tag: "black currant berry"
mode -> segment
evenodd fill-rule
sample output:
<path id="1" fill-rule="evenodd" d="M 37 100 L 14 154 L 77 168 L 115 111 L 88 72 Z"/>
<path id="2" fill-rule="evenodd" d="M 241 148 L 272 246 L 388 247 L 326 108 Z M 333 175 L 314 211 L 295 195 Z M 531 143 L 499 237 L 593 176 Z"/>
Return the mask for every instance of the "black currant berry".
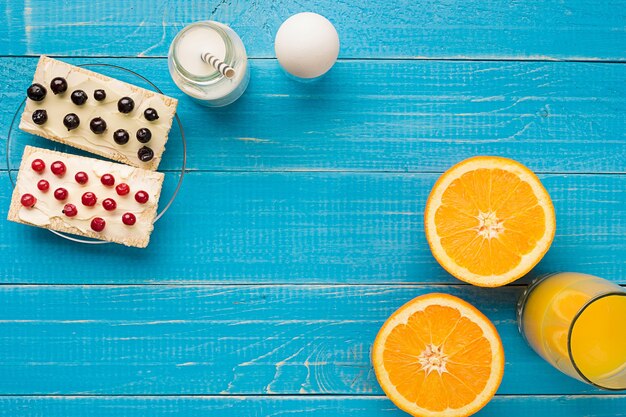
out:
<path id="1" fill-rule="evenodd" d="M 117 144 L 122 145 L 126 144 L 129 140 L 130 137 L 128 132 L 123 129 L 119 129 L 114 132 L 113 136 L 114 140 Z"/>
<path id="2" fill-rule="evenodd" d="M 52 91 L 55 95 L 63 93 L 67 90 L 68 86 L 67 82 L 64 78 L 60 77 L 53 78 L 50 84 L 50 87 Z"/>
<path id="3" fill-rule="evenodd" d="M 45 87 L 40 84 L 36 83 L 33 83 L 27 90 L 27 97 L 34 101 L 42 101 L 45 97 L 47 93 L 47 91 Z"/>
<path id="4" fill-rule="evenodd" d="M 144 117 L 149 121 L 153 121 L 158 119 L 159 117 L 158 113 L 157 112 L 154 108 L 147 108 L 144 112 Z"/>
<path id="5" fill-rule="evenodd" d="M 79 117 L 75 114 L 73 113 L 69 113 L 64 117 L 63 122 L 64 126 L 68 129 L 68 131 L 75 129 L 79 126 L 80 122 L 80 121 Z"/>
<path id="6" fill-rule="evenodd" d="M 137 154 L 139 159 L 143 162 L 148 162 L 153 159 L 154 155 L 154 153 L 151 148 L 145 146 L 139 149 Z"/>
<path id="7" fill-rule="evenodd" d="M 105 120 L 99 117 L 96 117 L 90 121 L 90 128 L 93 133 L 97 134 L 101 134 L 106 130 L 107 126 Z"/>
<path id="8" fill-rule="evenodd" d="M 131 112 L 134 108 L 134 101 L 129 97 L 122 97 L 118 102 L 118 109 L 121 113 L 125 113 L 126 114 Z"/>
<path id="9" fill-rule="evenodd" d="M 33 122 L 38 125 L 43 125 L 48 119 L 48 118 L 46 110 L 40 109 L 33 112 L 32 117 Z"/>
<path id="10" fill-rule="evenodd" d="M 76 90 L 72 92 L 71 96 L 71 100 L 74 104 L 78 105 L 82 105 L 86 102 L 88 98 L 86 93 L 82 90 Z"/>
<path id="11" fill-rule="evenodd" d="M 106 97 L 106 93 L 105 91 L 101 89 L 98 89 L 94 91 L 93 95 L 95 100 L 97 101 L 101 101 L 105 99 Z"/>
<path id="12" fill-rule="evenodd" d="M 149 142 L 152 136 L 150 130 L 146 128 L 140 128 L 136 133 L 136 137 L 138 141 L 142 143 L 146 143 Z"/>

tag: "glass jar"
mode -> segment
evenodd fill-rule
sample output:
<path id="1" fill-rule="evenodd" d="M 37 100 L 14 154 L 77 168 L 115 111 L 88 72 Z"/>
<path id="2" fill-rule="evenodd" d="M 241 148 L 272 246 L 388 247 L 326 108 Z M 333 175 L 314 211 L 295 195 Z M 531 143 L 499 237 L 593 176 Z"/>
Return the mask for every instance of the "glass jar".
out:
<path id="1" fill-rule="evenodd" d="M 181 90 L 200 104 L 211 107 L 220 107 L 230 104 L 239 98 L 247 88 L 250 76 L 246 50 L 239 36 L 229 27 L 216 21 L 202 21 L 188 25 L 179 32 L 171 44 L 168 56 L 168 66 L 172 79 Z M 228 78 L 209 64 L 203 61 L 201 57 L 204 52 L 209 52 L 234 69 L 235 74 L 232 78 Z"/>

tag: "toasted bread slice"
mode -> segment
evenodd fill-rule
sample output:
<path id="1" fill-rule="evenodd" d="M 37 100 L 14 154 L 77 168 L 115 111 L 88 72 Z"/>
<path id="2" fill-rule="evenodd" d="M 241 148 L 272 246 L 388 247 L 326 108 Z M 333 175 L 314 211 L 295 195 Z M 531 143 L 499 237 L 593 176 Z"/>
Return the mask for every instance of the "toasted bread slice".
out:
<path id="1" fill-rule="evenodd" d="M 16 186 L 13 193 L 8 217 L 10 221 L 122 244 L 142 248 L 148 245 L 156 214 L 164 176 L 162 173 L 127 166 L 121 164 L 68 154 L 34 147 L 26 146 L 18 174 Z M 97 200 L 93 207 L 83 204 L 83 195 L 88 192 L 94 193 Z M 25 193 L 34 196 L 37 202 L 31 207 L 24 206 L 21 201 Z M 98 217 L 106 222 L 103 231 L 97 231 L 92 228 L 92 220 Z M 61 175 L 54 174 L 52 167 L 53 162 L 62 162 L 65 167 L 65 173 Z M 126 225 L 121 219 L 128 213 L 135 217 L 135 224 Z M 106 174 L 113 175 L 114 185 L 104 185 L 101 179 Z M 113 199 L 116 207 L 112 210 L 105 209 L 103 203 L 104 199 Z M 136 194 L 139 190 L 147 193 L 148 199 L 143 203 L 137 201 Z M 35 160 L 42 160 L 45 167 L 40 173 L 32 167 Z M 67 198 L 59 200 L 54 192 L 60 188 L 67 190 Z M 77 172 L 85 173 L 88 179 L 83 185 L 76 180 Z M 72 204 L 78 213 L 70 217 L 65 210 L 67 204 Z M 129 192 L 121 195 L 117 188 L 122 182 L 129 187 Z M 49 186 L 47 190 L 39 190 L 38 183 L 43 180 L 47 181 Z M 111 209 L 111 202 L 106 206 Z"/>
<path id="2" fill-rule="evenodd" d="M 28 98 L 19 125 L 21 130 L 126 164 L 150 170 L 157 170 L 162 157 L 177 107 L 177 100 L 103 75 L 95 72 L 41 55 L 32 84 L 39 84 L 47 90 L 45 96 L 39 101 Z M 55 93 L 51 85 L 53 79 L 59 77 L 66 81 L 67 90 Z M 133 104 L 132 109 L 127 114 L 119 110 L 118 103 L 123 98 L 130 98 Z M 70 114 L 77 116 L 79 121 L 78 126 L 70 129 L 64 123 L 64 118 Z M 125 131 L 128 139 L 124 144 L 124 134 L 120 134 L 117 142 L 114 138 L 114 133 L 121 129 Z M 71 95 L 77 91 L 82 91 L 82 97 L 73 100 Z M 149 129 L 150 137 L 147 141 L 145 131 L 137 135 L 139 129 Z M 100 119 L 95 129 L 90 128 L 93 119 Z M 96 94 L 96 90 L 102 90 L 107 97 L 101 98 L 101 91 Z M 103 131 L 97 134 L 103 127 L 101 120 L 106 125 Z M 46 118 L 41 117 L 41 111 L 45 111 Z M 79 104 L 86 95 L 86 102 Z M 39 110 L 39 114 L 33 115 Z"/>

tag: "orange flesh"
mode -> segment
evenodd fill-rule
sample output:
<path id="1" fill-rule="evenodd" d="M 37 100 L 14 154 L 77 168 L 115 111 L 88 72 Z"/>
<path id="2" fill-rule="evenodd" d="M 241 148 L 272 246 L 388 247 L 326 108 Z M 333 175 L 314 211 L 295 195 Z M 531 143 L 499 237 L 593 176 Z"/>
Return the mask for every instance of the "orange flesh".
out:
<path id="1" fill-rule="evenodd" d="M 490 343 L 479 326 L 466 317 L 462 316 L 457 309 L 445 306 L 432 305 L 412 314 L 406 324 L 396 326 L 390 333 L 386 340 L 383 355 L 384 366 L 389 375 L 390 381 L 406 399 L 420 407 L 433 411 L 442 411 L 448 408 L 460 408 L 470 403 L 484 390 L 490 376 L 493 354 Z M 419 360 L 431 357 L 432 368 L 425 367 Z M 439 352 L 429 354 L 434 349 Z"/>
<path id="2" fill-rule="evenodd" d="M 483 275 L 498 275 L 506 273 L 521 263 L 522 256 L 531 252 L 545 233 L 545 213 L 530 185 L 511 172 L 500 169 L 478 169 L 464 174 L 450 184 L 442 195 L 441 204 L 435 213 L 435 222 L 438 234 L 441 238 L 441 244 L 447 255 L 459 265 L 476 274 Z"/>

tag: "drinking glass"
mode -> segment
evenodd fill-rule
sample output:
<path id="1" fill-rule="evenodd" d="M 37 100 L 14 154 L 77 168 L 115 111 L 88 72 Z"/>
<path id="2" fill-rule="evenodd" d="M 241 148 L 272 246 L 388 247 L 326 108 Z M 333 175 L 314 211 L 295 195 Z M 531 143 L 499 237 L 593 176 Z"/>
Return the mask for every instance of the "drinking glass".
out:
<path id="1" fill-rule="evenodd" d="M 565 374 L 603 389 L 612 390 L 626 390 L 626 289 L 614 283 L 595 276 L 579 273 L 563 272 L 540 277 L 531 284 L 519 300 L 517 311 L 519 330 L 531 347 L 544 359 Z"/>

